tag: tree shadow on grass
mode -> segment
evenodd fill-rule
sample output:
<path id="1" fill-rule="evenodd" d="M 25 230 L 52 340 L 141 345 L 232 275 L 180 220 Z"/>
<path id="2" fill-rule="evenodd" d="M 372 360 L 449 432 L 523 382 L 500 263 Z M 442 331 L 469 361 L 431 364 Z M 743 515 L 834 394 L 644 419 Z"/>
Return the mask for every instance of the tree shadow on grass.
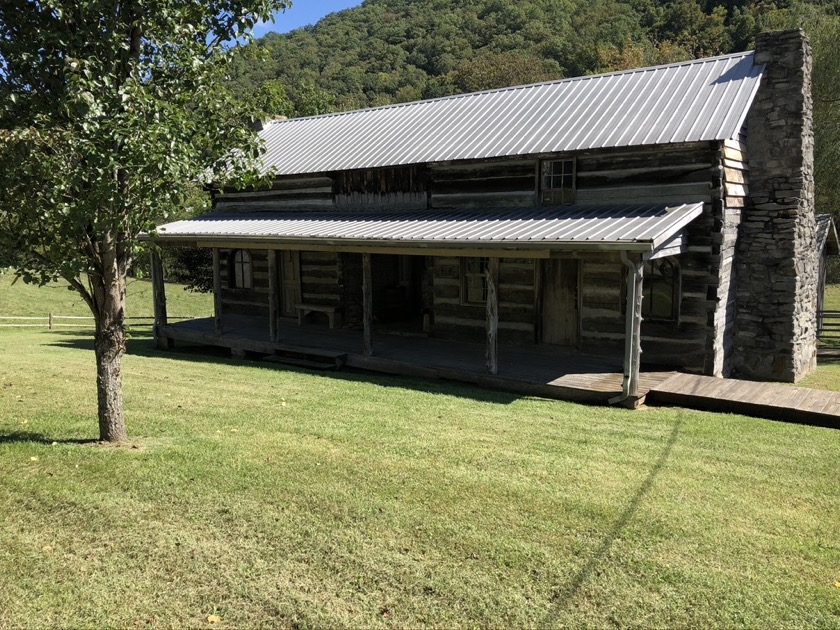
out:
<path id="1" fill-rule="evenodd" d="M 6 434 L 0 434 L 0 445 L 4 444 L 25 443 L 32 443 L 46 445 L 51 445 L 55 444 L 64 445 L 83 445 L 96 443 L 96 440 L 90 439 L 60 439 L 50 438 L 37 433 L 18 431 Z"/>
<path id="2" fill-rule="evenodd" d="M 345 367 L 338 371 L 318 371 L 286 364 L 247 359 L 232 359 L 228 348 L 179 342 L 175 350 L 162 350 L 156 347 L 152 333 L 145 332 L 133 333 L 127 342 L 127 354 L 140 357 L 201 363 L 213 363 L 234 366 L 246 366 L 279 371 L 295 372 L 320 378 L 350 382 L 363 382 L 385 387 L 413 390 L 426 393 L 447 395 L 483 402 L 507 405 L 529 396 L 504 391 L 485 389 L 468 383 L 395 375 L 385 375 L 375 372 Z M 93 351 L 92 334 L 88 336 L 72 331 L 51 331 L 62 338 L 49 344 L 56 347 Z"/>
<path id="3" fill-rule="evenodd" d="M 541 627 L 553 627 L 557 622 L 562 611 L 566 609 L 597 568 L 608 556 L 615 542 L 621 535 L 640 508 L 644 499 L 651 489 L 660 473 L 670 457 L 679 436 L 683 423 L 683 416 L 680 414 L 661 453 L 645 479 L 632 498 L 630 502 L 612 528 L 602 541 L 598 548 L 587 562 L 566 586 L 557 590 L 550 602 L 554 609 L 536 626 Z"/>

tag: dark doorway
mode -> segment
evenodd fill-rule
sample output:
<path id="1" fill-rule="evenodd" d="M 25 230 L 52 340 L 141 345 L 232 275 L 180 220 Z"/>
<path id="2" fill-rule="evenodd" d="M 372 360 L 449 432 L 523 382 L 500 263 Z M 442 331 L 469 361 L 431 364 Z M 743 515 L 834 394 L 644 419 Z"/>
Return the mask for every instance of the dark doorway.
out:
<path id="1" fill-rule="evenodd" d="M 423 297 L 422 288 L 425 275 L 425 257 L 404 255 L 373 255 L 371 260 L 373 300 L 373 318 L 377 329 L 382 332 L 405 333 L 420 333 L 423 328 Z"/>

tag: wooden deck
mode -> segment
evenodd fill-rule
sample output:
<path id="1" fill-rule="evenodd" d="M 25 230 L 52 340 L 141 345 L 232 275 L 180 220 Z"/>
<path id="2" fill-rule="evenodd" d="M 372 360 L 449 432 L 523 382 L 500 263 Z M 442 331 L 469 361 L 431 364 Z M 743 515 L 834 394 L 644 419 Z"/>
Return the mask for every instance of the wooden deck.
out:
<path id="1" fill-rule="evenodd" d="M 756 417 L 836 428 L 840 428 L 840 393 L 791 386 L 785 384 L 747 381 L 679 373 L 675 374 L 650 388 L 646 400 L 648 404 L 674 405 L 704 410 L 742 414 Z"/>

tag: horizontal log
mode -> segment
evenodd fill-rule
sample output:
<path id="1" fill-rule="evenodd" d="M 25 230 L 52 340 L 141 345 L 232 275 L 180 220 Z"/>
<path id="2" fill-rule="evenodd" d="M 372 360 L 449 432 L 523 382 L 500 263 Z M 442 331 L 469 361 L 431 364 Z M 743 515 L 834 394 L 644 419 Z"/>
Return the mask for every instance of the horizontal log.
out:
<path id="1" fill-rule="evenodd" d="M 744 171 L 736 169 L 729 168 L 725 168 L 725 173 L 726 181 L 739 184 L 747 184 L 747 177 Z"/>
<path id="2" fill-rule="evenodd" d="M 499 284 L 506 285 L 533 286 L 535 277 L 535 268 L 533 264 L 525 266 L 512 266 L 501 263 Z"/>
<path id="3" fill-rule="evenodd" d="M 578 172 L 576 182 L 577 189 L 590 188 L 600 186 L 637 185 L 658 186 L 667 184 L 712 182 L 718 171 L 707 165 L 691 165 L 679 167 L 673 167 L 663 174 L 662 169 L 651 169 L 646 171 L 642 169 L 627 169 L 635 172 L 631 175 L 620 175 L 620 171 L 608 172 L 595 176 L 590 173 Z"/>
<path id="4" fill-rule="evenodd" d="M 318 251 L 302 250 L 300 253 L 301 268 L 302 270 L 310 266 L 317 266 L 327 264 L 338 264 L 338 254 L 335 252 L 328 252 Z"/>
<path id="5" fill-rule="evenodd" d="M 679 184 L 670 184 L 655 186 L 635 186 L 605 187 L 593 189 L 577 189 L 577 201 L 583 203 L 684 203 L 701 201 L 706 202 L 711 201 L 711 183 L 705 182 L 701 183 Z"/>
<path id="6" fill-rule="evenodd" d="M 733 142 L 726 142 L 723 150 L 724 158 L 730 160 L 742 162 L 747 162 L 747 157 L 745 151 L 742 151 L 740 146 L 738 146 Z"/>
<path id="7" fill-rule="evenodd" d="M 724 160 L 723 164 L 725 168 L 744 171 L 750 171 L 750 167 L 747 163 L 734 160 L 730 160 L 726 159 L 728 160 Z"/>
<path id="8" fill-rule="evenodd" d="M 476 176 L 502 176 L 506 174 L 522 175 L 531 173 L 536 174 L 537 161 L 530 158 L 520 158 L 516 159 L 505 159 L 483 162 L 438 163 L 429 165 L 429 173 L 431 181 L 440 181 L 448 179 L 457 179 Z"/>
<path id="9" fill-rule="evenodd" d="M 273 188 L 280 190 L 292 190 L 298 188 L 328 188 L 332 189 L 333 183 L 333 177 L 322 175 L 288 175 L 276 178 L 273 183 Z"/>
<path id="10" fill-rule="evenodd" d="M 748 190 L 744 185 L 732 183 L 726 183 L 726 193 L 727 197 L 746 197 L 748 194 Z"/>
<path id="11" fill-rule="evenodd" d="M 430 188 L 431 195 L 454 194 L 476 194 L 514 192 L 535 194 L 536 188 L 536 179 L 532 176 L 529 177 L 510 177 L 488 178 L 461 180 L 454 180 L 450 182 L 442 182 L 433 184 Z"/>
<path id="12" fill-rule="evenodd" d="M 511 207 L 519 207 L 528 208 L 533 207 L 535 199 L 534 191 L 526 192 L 501 192 L 481 194 L 432 194 L 431 199 L 431 205 L 432 209 L 453 208 L 464 208 Z"/>
<path id="13" fill-rule="evenodd" d="M 486 323 L 486 318 L 474 319 L 470 319 L 453 315 L 439 315 L 435 313 L 435 326 L 443 325 L 458 326 L 468 328 L 475 328 L 484 331 Z M 498 326 L 500 330 L 506 330 L 533 331 L 533 325 L 529 323 L 525 322 L 503 321 L 500 313 L 500 320 Z"/>
<path id="14" fill-rule="evenodd" d="M 307 209 L 319 209 L 332 208 L 334 204 L 331 196 L 326 198 L 298 199 L 281 199 L 268 201 L 262 200 L 243 201 L 241 200 L 228 200 L 220 199 L 216 205 L 216 211 L 233 212 L 270 211 L 281 211 L 285 209 L 292 209 L 296 210 Z"/>
<path id="15" fill-rule="evenodd" d="M 277 189 L 264 190 L 225 192 L 222 196 L 218 197 L 216 201 L 231 200 L 271 198 L 283 199 L 296 198 L 300 199 L 312 197 L 323 198 L 332 196 L 332 189 L 330 185 L 329 187 L 309 188 L 297 188 L 286 190 L 275 190 Z"/>

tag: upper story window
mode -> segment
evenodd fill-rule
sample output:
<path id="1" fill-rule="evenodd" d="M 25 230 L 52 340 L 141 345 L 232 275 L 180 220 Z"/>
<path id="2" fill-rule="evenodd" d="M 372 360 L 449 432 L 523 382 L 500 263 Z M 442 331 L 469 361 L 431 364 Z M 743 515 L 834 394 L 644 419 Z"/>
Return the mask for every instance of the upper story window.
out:
<path id="1" fill-rule="evenodd" d="M 468 305 L 478 305 L 485 304 L 487 299 L 487 270 L 489 262 L 489 258 L 461 258 L 461 303 Z"/>
<path id="2" fill-rule="evenodd" d="M 643 290 L 642 313 L 643 319 L 663 321 L 678 321 L 681 290 L 681 277 L 679 265 L 674 258 L 663 258 L 650 261 L 645 261 L 643 269 Z M 622 284 L 622 311 L 626 310 L 626 278 Z"/>
<path id="3" fill-rule="evenodd" d="M 543 205 L 562 205 L 575 203 L 575 194 L 576 164 L 573 158 L 557 160 L 543 161 L 541 165 L 541 196 Z"/>
<path id="4" fill-rule="evenodd" d="M 248 289 L 252 288 L 252 261 L 250 253 L 245 250 L 235 250 L 230 257 L 229 274 L 229 283 L 232 288 L 243 288 Z"/>

